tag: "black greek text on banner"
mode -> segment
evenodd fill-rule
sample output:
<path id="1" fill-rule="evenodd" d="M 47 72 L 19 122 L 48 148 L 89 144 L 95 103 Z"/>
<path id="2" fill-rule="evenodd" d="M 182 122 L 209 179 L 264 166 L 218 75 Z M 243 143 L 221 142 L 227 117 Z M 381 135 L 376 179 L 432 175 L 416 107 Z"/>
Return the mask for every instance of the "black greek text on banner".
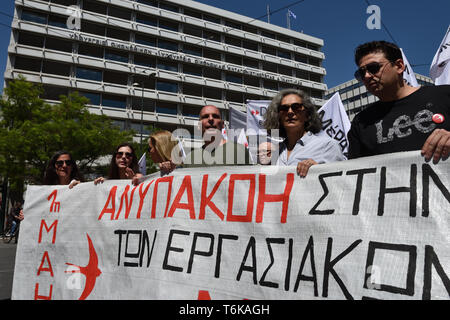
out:
<path id="1" fill-rule="evenodd" d="M 295 167 L 255 166 L 178 169 L 169 176 L 152 175 L 136 187 L 123 180 L 110 180 L 100 185 L 83 183 L 71 189 L 66 186 L 29 186 L 26 195 L 23 221 L 16 259 L 12 299 L 358 299 L 450 299 L 450 178 L 449 159 L 436 164 L 424 162 L 418 151 L 414 151 L 313 166 L 305 179 L 296 175 Z"/>

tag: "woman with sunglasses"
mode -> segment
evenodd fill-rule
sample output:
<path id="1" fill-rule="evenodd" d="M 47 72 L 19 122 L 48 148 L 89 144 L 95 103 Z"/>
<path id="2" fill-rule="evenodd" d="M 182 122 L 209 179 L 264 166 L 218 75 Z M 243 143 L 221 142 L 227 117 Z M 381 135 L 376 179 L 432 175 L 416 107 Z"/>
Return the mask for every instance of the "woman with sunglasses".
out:
<path id="1" fill-rule="evenodd" d="M 116 149 L 113 155 L 110 163 L 110 167 L 108 177 L 110 179 L 131 179 L 135 178 L 139 179 L 143 175 L 139 173 L 139 169 L 138 162 L 134 149 L 131 144 L 127 143 L 121 143 Z M 99 177 L 94 180 L 94 184 L 103 183 L 105 179 L 103 177 Z"/>
<path id="2" fill-rule="evenodd" d="M 264 126 L 272 135 L 274 129 L 279 129 L 279 136 L 285 140 L 280 144 L 277 165 L 292 166 L 297 166 L 297 172 L 301 177 L 305 177 L 310 167 L 317 164 L 337 161 L 346 160 L 337 141 L 331 138 L 327 135 L 318 135 L 322 128 L 321 121 L 311 100 L 303 91 L 295 89 L 284 89 L 277 94 L 272 100 L 266 112 Z"/>
<path id="3" fill-rule="evenodd" d="M 69 185 L 69 189 L 78 184 L 82 181 L 82 177 L 74 160 L 69 152 L 61 150 L 55 153 L 50 160 L 47 166 L 46 170 L 44 174 L 44 185 Z"/>

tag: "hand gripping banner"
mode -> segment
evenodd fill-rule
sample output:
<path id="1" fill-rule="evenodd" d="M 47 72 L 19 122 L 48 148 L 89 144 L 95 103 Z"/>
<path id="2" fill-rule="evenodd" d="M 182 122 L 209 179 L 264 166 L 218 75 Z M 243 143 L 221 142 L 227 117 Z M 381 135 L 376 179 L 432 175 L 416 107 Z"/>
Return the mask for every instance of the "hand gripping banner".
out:
<path id="1" fill-rule="evenodd" d="M 294 167 L 259 166 L 177 169 L 169 176 L 152 175 L 136 187 L 124 180 L 110 180 L 100 185 L 83 183 L 70 190 L 67 186 L 28 186 L 16 260 L 12 299 L 327 299 L 450 299 L 450 179 L 449 160 L 429 164 L 415 151 L 312 166 L 306 178 L 297 177 Z"/>

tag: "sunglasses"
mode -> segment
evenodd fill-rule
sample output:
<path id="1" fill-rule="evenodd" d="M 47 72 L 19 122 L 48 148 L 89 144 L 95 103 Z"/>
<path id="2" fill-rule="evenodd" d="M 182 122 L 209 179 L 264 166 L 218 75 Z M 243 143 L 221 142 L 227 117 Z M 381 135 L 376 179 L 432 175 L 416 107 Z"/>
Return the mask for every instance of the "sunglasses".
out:
<path id="1" fill-rule="evenodd" d="M 65 162 L 66 166 L 70 166 L 73 165 L 73 160 L 59 160 L 55 162 L 55 165 L 58 167 L 60 167 L 64 165 Z"/>
<path id="2" fill-rule="evenodd" d="M 132 156 L 133 155 L 129 152 L 116 152 L 116 158 L 122 158 L 124 154 L 126 154 L 124 155 L 128 158 L 131 158 Z"/>
<path id="3" fill-rule="evenodd" d="M 367 72 L 368 72 L 372 75 L 373 75 L 379 72 L 379 70 L 386 64 L 381 64 L 377 62 L 373 62 L 357 69 L 354 74 L 355 79 L 359 80 L 357 81 L 362 81 L 366 73 Z"/>
<path id="4" fill-rule="evenodd" d="M 278 108 L 278 112 L 282 111 L 285 112 L 289 111 L 290 107 L 291 108 L 293 112 L 303 111 L 305 108 L 303 103 L 295 103 L 288 105 L 290 104 L 279 105 Z"/>

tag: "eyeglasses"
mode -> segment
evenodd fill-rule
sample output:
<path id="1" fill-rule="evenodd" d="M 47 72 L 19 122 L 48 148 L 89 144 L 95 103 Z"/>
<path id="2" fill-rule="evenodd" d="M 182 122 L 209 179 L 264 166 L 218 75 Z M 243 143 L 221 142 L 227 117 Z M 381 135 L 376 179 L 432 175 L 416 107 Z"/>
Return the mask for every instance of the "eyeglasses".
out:
<path id="1" fill-rule="evenodd" d="M 125 155 L 127 158 L 131 158 L 132 157 L 132 153 L 128 152 L 116 152 L 116 158 L 122 158 L 124 154 L 125 154 Z"/>
<path id="2" fill-rule="evenodd" d="M 295 103 L 288 105 L 290 104 L 280 105 L 278 107 L 278 112 L 282 111 L 287 112 L 291 108 L 293 112 L 303 111 L 305 108 L 303 103 Z"/>
<path id="3" fill-rule="evenodd" d="M 373 62 L 359 68 L 355 71 L 354 76 L 358 81 L 362 81 L 366 73 L 367 72 L 368 72 L 372 75 L 373 75 L 379 72 L 379 70 L 386 64 L 381 64 L 377 62 Z"/>
<path id="4" fill-rule="evenodd" d="M 73 160 L 59 160 L 55 162 L 55 165 L 58 167 L 60 167 L 64 165 L 65 162 L 66 166 L 70 166 L 73 165 Z"/>

